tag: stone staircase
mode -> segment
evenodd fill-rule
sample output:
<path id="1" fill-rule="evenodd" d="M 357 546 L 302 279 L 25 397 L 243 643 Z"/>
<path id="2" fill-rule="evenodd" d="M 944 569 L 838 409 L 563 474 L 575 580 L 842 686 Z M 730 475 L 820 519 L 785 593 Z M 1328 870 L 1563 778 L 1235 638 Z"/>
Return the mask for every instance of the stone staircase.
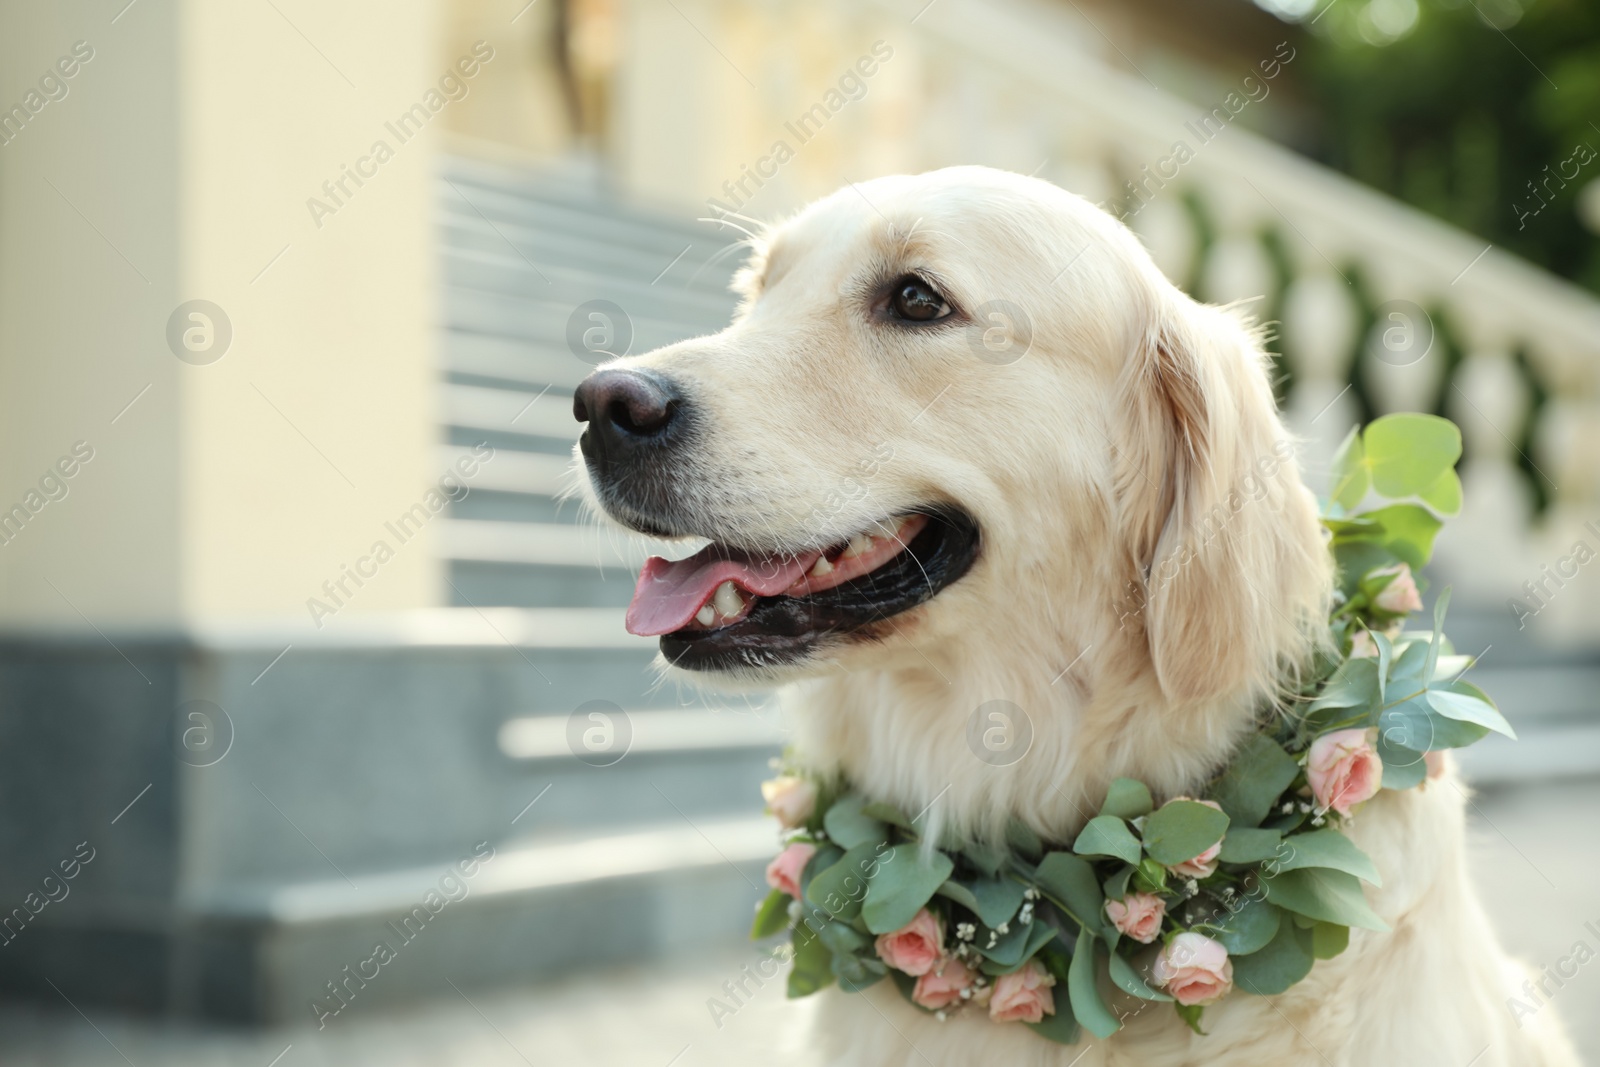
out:
<path id="1" fill-rule="evenodd" d="M 728 249 L 728 230 L 626 208 L 586 180 L 521 174 L 459 159 L 446 161 L 440 187 L 444 278 L 443 411 L 450 453 L 486 440 L 498 451 L 466 499 L 453 507 L 444 535 L 454 603 L 539 607 L 626 606 L 645 542 L 595 527 L 562 492 L 571 488 L 570 460 L 579 427 L 571 417 L 571 390 L 605 355 L 582 347 L 584 329 L 611 330 L 608 351 L 626 343 L 633 354 L 725 327 L 735 304 L 726 286 L 738 259 L 731 254 L 708 266 L 708 259 Z M 612 304 L 594 321 L 583 310 L 593 300 Z"/>

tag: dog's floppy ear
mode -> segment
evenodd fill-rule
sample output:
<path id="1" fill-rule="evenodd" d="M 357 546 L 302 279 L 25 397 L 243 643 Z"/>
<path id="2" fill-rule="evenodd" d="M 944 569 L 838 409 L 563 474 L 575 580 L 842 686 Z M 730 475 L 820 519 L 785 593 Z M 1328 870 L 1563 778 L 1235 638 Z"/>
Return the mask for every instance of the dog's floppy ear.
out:
<path id="1" fill-rule="evenodd" d="M 1281 672 L 1305 660 L 1329 592 L 1328 566 L 1313 503 L 1302 483 L 1287 433 L 1279 421 L 1258 339 L 1230 310 L 1201 306 L 1174 290 L 1159 294 L 1150 327 L 1123 376 L 1127 417 L 1117 472 L 1123 531 L 1142 598 L 1141 619 L 1154 671 L 1164 694 L 1178 703 L 1198 703 L 1233 695 L 1261 695 L 1273 688 Z"/>

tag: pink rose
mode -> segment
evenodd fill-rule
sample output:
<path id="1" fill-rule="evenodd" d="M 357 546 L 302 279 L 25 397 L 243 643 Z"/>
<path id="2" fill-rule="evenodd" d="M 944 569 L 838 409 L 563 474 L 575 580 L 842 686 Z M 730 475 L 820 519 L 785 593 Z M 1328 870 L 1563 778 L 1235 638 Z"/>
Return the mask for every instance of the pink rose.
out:
<path id="1" fill-rule="evenodd" d="M 1427 770 L 1426 775 L 1428 779 L 1435 780 L 1443 776 L 1446 770 L 1445 752 L 1436 750 L 1425 753 L 1424 757 Z"/>
<path id="2" fill-rule="evenodd" d="M 996 978 L 989 1004 L 990 1018 L 997 1022 L 1020 1021 L 1030 1023 L 1040 1023 L 1045 1014 L 1055 1014 L 1052 987 L 1056 980 L 1035 961 L 1031 960 L 1019 970 Z"/>
<path id="3" fill-rule="evenodd" d="M 1160 933 L 1166 906 L 1161 898 L 1152 894 L 1129 892 L 1122 901 L 1111 899 L 1106 900 L 1105 909 L 1107 916 L 1118 931 L 1134 940 L 1144 944 L 1151 944 Z"/>
<path id="4" fill-rule="evenodd" d="M 817 793 L 815 784 L 806 779 L 793 776 L 782 776 L 761 783 L 761 791 L 769 812 L 775 816 L 784 828 L 793 829 L 803 825 L 813 814 Z"/>
<path id="5" fill-rule="evenodd" d="M 943 965 L 928 971 L 918 978 L 912 994 L 913 1001 L 922 1007 L 932 1010 L 942 1009 L 961 1000 L 961 994 L 972 985 L 975 975 L 959 960 L 952 959 L 944 961 Z"/>
<path id="6" fill-rule="evenodd" d="M 1356 632 L 1352 640 L 1351 658 L 1378 658 L 1379 650 L 1369 630 L 1362 629 Z"/>
<path id="7" fill-rule="evenodd" d="M 801 895 L 799 880 L 806 866 L 816 851 L 816 846 L 805 843 L 792 843 L 770 863 L 766 870 L 766 880 L 770 886 L 781 891 L 798 900 Z"/>
<path id="8" fill-rule="evenodd" d="M 1232 963 L 1223 944 L 1197 933 L 1185 932 L 1176 936 L 1163 947 L 1153 964 L 1151 972 L 1155 983 L 1161 986 L 1181 1004 L 1187 1006 L 1211 1004 L 1232 990 Z"/>
<path id="9" fill-rule="evenodd" d="M 1404 614 L 1420 610 L 1422 606 L 1420 595 L 1408 565 L 1402 563 L 1390 568 L 1385 568 L 1374 573 L 1379 575 L 1394 574 L 1393 579 L 1374 597 L 1374 605 L 1382 611 L 1398 614 Z"/>
<path id="10" fill-rule="evenodd" d="M 926 974 L 944 959 L 943 932 L 940 920 L 927 909 L 923 907 L 905 927 L 878 937 L 875 944 L 877 954 L 888 965 L 906 974 L 919 977 Z"/>
<path id="11" fill-rule="evenodd" d="M 1216 871 L 1221 848 L 1220 840 L 1195 857 L 1172 866 L 1168 869 L 1179 876 L 1198 879 L 1207 878 Z M 1222 811 L 1220 804 L 1212 800 L 1193 801 L 1187 797 L 1177 797 L 1168 802 L 1187 801 L 1200 803 L 1219 811 Z"/>
<path id="12" fill-rule="evenodd" d="M 1319 806 L 1323 810 L 1332 809 L 1347 816 L 1353 807 L 1375 795 L 1381 787 L 1382 762 L 1374 746 L 1375 729 L 1350 728 L 1325 734 L 1314 741 L 1310 749 L 1307 764 L 1307 780 Z"/>

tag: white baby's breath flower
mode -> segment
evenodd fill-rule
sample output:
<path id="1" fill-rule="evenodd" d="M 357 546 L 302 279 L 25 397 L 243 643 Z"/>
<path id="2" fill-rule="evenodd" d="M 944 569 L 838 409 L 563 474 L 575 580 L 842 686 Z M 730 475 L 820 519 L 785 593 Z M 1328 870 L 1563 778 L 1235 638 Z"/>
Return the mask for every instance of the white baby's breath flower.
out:
<path id="1" fill-rule="evenodd" d="M 1003 922 L 996 928 L 996 932 L 1000 935 L 1005 935 L 1009 933 L 1009 922 Z"/>

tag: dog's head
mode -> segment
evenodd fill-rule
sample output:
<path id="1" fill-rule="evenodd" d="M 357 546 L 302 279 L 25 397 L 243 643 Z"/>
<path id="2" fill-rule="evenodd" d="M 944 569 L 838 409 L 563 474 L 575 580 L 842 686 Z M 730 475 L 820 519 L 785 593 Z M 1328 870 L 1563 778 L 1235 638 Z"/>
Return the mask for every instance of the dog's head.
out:
<path id="1" fill-rule="evenodd" d="M 578 448 L 592 500 L 618 523 L 656 536 L 709 538 L 709 546 L 686 560 L 647 563 L 628 616 L 631 631 L 660 637 L 664 659 L 677 668 L 777 682 L 823 669 L 922 664 L 946 649 L 1013 642 L 1134 648 L 1167 696 L 1185 703 L 1261 685 L 1306 650 L 1305 626 L 1326 591 L 1324 552 L 1275 408 L 1257 341 L 1232 313 L 1196 304 L 1165 280 L 1134 236 L 1104 212 L 1048 183 L 984 168 L 962 167 L 846 187 L 763 235 L 738 283 L 745 300 L 733 324 L 720 333 L 603 365 L 577 389 L 574 414 L 587 425 Z"/>

